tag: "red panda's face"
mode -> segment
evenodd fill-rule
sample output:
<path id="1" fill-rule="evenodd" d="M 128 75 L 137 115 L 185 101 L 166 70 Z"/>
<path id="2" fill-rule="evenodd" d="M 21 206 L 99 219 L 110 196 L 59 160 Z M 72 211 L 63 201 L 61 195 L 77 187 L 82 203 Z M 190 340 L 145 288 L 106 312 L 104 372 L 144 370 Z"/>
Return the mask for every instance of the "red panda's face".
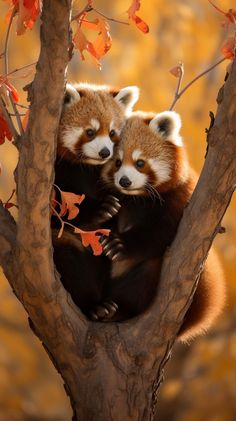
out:
<path id="1" fill-rule="evenodd" d="M 121 141 L 115 149 L 113 159 L 105 165 L 103 172 L 103 177 L 106 182 L 112 184 L 121 192 L 128 195 L 147 195 L 154 196 L 161 192 L 166 191 L 180 182 L 186 177 L 187 169 L 187 162 L 181 138 L 179 132 L 181 125 L 180 117 L 174 112 L 167 111 L 156 115 L 144 113 L 134 113 L 127 121 L 121 133 Z"/>
<path id="2" fill-rule="evenodd" d="M 58 155 L 66 159 L 96 165 L 103 164 L 113 156 L 114 145 L 118 143 L 120 139 L 120 134 L 125 122 L 126 116 L 138 98 L 138 88 L 134 87 L 129 87 L 116 91 L 111 91 L 108 87 L 88 85 L 82 84 L 73 86 L 68 84 L 67 86 L 59 129 Z"/>

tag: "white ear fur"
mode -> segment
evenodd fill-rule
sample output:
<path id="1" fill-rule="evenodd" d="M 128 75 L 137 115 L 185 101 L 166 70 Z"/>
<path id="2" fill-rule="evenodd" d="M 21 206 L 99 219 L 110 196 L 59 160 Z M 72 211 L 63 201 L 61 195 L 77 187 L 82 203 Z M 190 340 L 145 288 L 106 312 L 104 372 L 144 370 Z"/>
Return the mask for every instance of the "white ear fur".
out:
<path id="1" fill-rule="evenodd" d="M 131 112 L 134 105 L 137 101 L 139 97 L 139 88 L 135 86 L 129 86 L 120 90 L 116 96 L 114 98 L 117 102 L 123 106 L 126 112 Z"/>
<path id="2" fill-rule="evenodd" d="M 158 114 L 153 118 L 149 124 L 149 126 L 154 133 L 157 133 L 162 136 L 163 139 L 171 142 L 177 146 L 181 146 L 183 145 L 181 135 L 180 137 L 179 133 L 181 126 L 181 120 L 180 115 L 173 111 L 165 111 L 163 112 Z"/>
<path id="3" fill-rule="evenodd" d="M 79 93 L 72 84 L 68 83 L 66 85 L 66 90 L 64 98 L 64 105 L 69 106 L 76 102 L 78 102 L 80 99 L 81 98 Z"/>

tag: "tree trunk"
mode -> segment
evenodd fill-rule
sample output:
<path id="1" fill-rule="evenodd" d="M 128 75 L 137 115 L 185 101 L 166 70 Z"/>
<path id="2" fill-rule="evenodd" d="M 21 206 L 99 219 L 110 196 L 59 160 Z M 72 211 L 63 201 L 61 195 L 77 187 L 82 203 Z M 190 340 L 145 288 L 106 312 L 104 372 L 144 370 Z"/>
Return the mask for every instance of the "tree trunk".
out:
<path id="1" fill-rule="evenodd" d="M 74 304 L 62 285 L 53 265 L 50 226 L 50 202 L 58 123 L 60 116 L 66 67 L 69 59 L 70 32 L 69 27 L 71 7 L 71 0 L 44 0 L 41 33 L 41 51 L 34 82 L 30 90 L 31 109 L 28 127 L 23 139 L 19 141 L 20 156 L 16 174 L 19 214 L 17 226 L 7 209 L 0 206 L 0 262 L 15 293 L 29 315 L 31 327 L 40 339 L 57 369 L 62 376 L 74 410 L 74 420 L 88 421 L 93 420 L 100 421 L 148 420 L 153 418 L 159 384 L 162 380 L 163 369 L 170 355 L 171 348 L 193 295 L 204 262 L 214 237 L 220 229 L 220 223 L 230 201 L 236 182 L 236 62 L 234 62 L 225 86 L 221 90 L 220 103 L 214 125 L 208 137 L 208 152 L 204 168 L 190 204 L 185 212 L 173 244 L 166 254 L 158 293 L 152 306 L 141 316 L 128 322 L 118 323 L 96 323 L 88 321 Z"/>

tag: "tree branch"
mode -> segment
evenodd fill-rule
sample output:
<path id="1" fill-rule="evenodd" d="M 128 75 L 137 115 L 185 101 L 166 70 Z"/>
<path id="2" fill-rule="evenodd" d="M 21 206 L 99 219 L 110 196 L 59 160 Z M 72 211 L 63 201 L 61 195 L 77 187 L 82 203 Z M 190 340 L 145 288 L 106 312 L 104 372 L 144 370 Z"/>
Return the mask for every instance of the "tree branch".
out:
<path id="1" fill-rule="evenodd" d="M 158 294 L 151 308 L 135 320 L 122 323 L 96 323 L 86 320 L 72 302 L 59 280 L 53 264 L 50 225 L 50 200 L 54 175 L 53 171 L 58 127 L 64 90 L 66 69 L 69 58 L 69 46 L 71 42 L 69 28 L 71 0 L 44 0 L 41 33 L 41 51 L 33 84 L 30 89 L 31 105 L 28 127 L 20 146 L 20 157 L 16 175 L 19 210 L 18 226 L 16 238 L 15 226 L 7 210 L 0 206 L 0 240 L 3 252 L 0 257 L 4 271 L 17 296 L 30 316 L 31 326 L 40 339 L 55 365 L 65 380 L 75 414 L 75 419 L 94 420 L 115 419 L 119 421 L 136 419 L 147 420 L 151 411 L 154 415 L 156 395 L 161 379 L 162 370 L 169 357 L 171 348 L 195 289 L 196 283 L 214 237 L 219 230 L 220 222 L 229 203 L 236 181 L 235 157 L 236 153 L 236 63 L 234 63 L 224 88 L 215 122 L 208 135 L 209 147 L 204 168 L 190 204 L 185 211 L 175 240 L 165 259 Z M 9 262 L 9 250 L 12 257 Z M 194 248 L 194 253 L 188 253 Z"/>

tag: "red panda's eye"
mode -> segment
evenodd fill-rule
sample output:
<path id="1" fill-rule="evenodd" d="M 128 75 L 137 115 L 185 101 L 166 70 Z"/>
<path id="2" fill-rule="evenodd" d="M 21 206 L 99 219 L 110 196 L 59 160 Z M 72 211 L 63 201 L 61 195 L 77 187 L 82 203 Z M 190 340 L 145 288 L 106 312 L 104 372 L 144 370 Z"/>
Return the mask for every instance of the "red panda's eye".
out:
<path id="1" fill-rule="evenodd" d="M 111 130 L 109 134 L 110 138 L 112 138 L 116 135 L 116 131 L 114 129 L 112 130 Z"/>
<path id="2" fill-rule="evenodd" d="M 139 159 L 138 161 L 137 159 L 136 166 L 138 168 L 143 168 L 145 164 L 145 161 L 141 159 Z"/>
<path id="3" fill-rule="evenodd" d="M 90 138 L 91 139 L 95 137 L 96 133 L 93 129 L 88 129 L 87 128 L 86 133 L 89 139 Z"/>
<path id="4" fill-rule="evenodd" d="M 119 168 L 120 167 L 122 163 L 120 159 L 117 159 L 115 162 L 116 167 Z"/>

